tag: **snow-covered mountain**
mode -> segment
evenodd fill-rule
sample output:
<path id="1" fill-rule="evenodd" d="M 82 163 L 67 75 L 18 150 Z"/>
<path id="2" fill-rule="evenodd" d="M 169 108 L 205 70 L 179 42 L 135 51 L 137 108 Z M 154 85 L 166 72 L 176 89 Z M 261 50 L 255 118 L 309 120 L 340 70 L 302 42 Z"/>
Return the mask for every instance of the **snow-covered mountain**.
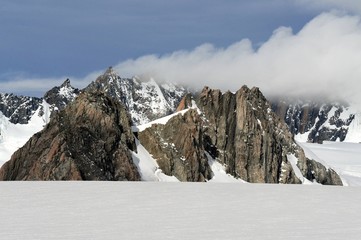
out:
<path id="1" fill-rule="evenodd" d="M 84 90 L 99 90 L 120 101 L 124 104 L 130 114 L 134 125 L 143 124 L 156 119 L 167 115 L 173 113 L 176 109 L 180 101 L 187 91 L 184 87 L 178 86 L 171 83 L 157 83 L 152 77 L 146 81 L 140 79 L 136 77 L 130 78 L 122 78 L 110 67 L 104 74 L 100 76 Z"/>
<path id="2" fill-rule="evenodd" d="M 71 86 L 68 78 L 61 86 L 53 88 L 46 93 L 43 98 L 39 98 L 23 96 L 18 96 L 11 94 L 0 94 L 0 165 L 11 158 L 12 153 L 25 144 L 28 139 L 35 133 L 43 129 L 44 126 L 49 122 L 51 114 L 55 111 L 60 111 L 79 94 L 79 90 Z"/>
<path id="3" fill-rule="evenodd" d="M 33 115 L 42 103 L 42 99 L 40 98 L 24 96 L 17 96 L 13 94 L 0 93 L 0 111 L 4 117 L 8 118 L 8 121 L 14 124 L 27 124 Z"/>
<path id="4" fill-rule="evenodd" d="M 188 94 L 186 88 L 167 83 L 158 83 L 153 79 L 123 78 L 110 68 L 81 91 L 72 87 L 68 78 L 63 84 L 48 91 L 43 98 L 19 97 L 7 94 L 0 94 L 0 163 L 9 160 L 12 153 L 24 144 L 35 133 L 43 129 L 46 123 L 52 122 L 45 130 L 35 136 L 19 151 L 13 155 L 12 162 L 2 171 L 3 179 L 20 172 L 17 168 L 22 161 L 28 161 L 27 165 L 33 165 L 32 172 L 22 173 L 15 179 L 74 179 L 124 180 L 179 181 L 239 181 L 277 183 L 302 183 L 343 184 L 335 172 L 315 159 L 307 157 L 293 139 L 293 133 L 298 141 L 322 142 L 324 140 L 359 142 L 361 130 L 360 117 L 351 107 L 341 103 L 324 104 L 309 102 L 274 101 L 270 105 L 258 88 L 248 89 L 245 85 L 235 94 L 207 88 L 197 94 Z M 114 145 L 119 147 L 117 151 L 129 151 L 126 165 L 114 162 L 108 164 L 114 157 Z M 129 114 L 129 124 L 133 126 L 134 136 L 129 134 L 130 128 L 122 126 L 118 129 L 119 121 L 126 122 Z M 42 166 L 36 159 L 43 162 L 58 161 L 46 166 L 47 172 L 41 172 Z M 103 129 L 108 129 L 109 133 L 120 132 L 112 136 L 103 135 Z M 118 103 L 126 110 L 121 110 L 113 109 Z M 273 113 L 271 109 L 285 121 L 287 126 Z M 67 169 L 74 175 L 68 175 Z M 75 149 L 74 144 L 82 149 Z M 115 140 L 114 144 L 106 142 Z M 95 177 L 93 170 L 98 173 Z"/>
<path id="5" fill-rule="evenodd" d="M 18 96 L 11 94 L 0 94 L 0 164 L 10 159 L 11 154 L 20 147 L 35 133 L 43 129 L 44 125 L 48 122 L 53 113 L 63 109 L 78 96 L 81 91 L 71 86 L 69 78 L 64 83 L 51 89 L 45 93 L 43 98 L 39 98 L 23 96 Z M 134 125 L 143 124 L 160 117 L 162 117 L 174 112 L 180 101 L 186 92 L 185 88 L 169 83 L 158 84 L 153 78 L 148 81 L 142 81 L 136 77 L 132 78 L 122 78 L 110 68 L 93 82 L 88 85 L 84 90 L 88 91 L 95 90 L 103 91 L 116 100 L 122 102 L 126 107 L 131 116 Z"/>
<path id="6" fill-rule="evenodd" d="M 291 99 L 281 100 L 272 100 L 272 110 L 281 117 L 285 122 L 298 141 L 305 142 L 321 143 L 326 140 L 327 141 L 361 142 L 361 113 L 345 102 L 310 101 L 297 99 L 298 100 Z"/>
<path id="7" fill-rule="evenodd" d="M 202 92 L 193 96 L 189 94 L 184 97 L 180 106 L 181 112 L 167 117 L 163 123 L 153 122 L 142 130 L 138 127 L 134 134 L 135 128 L 131 128 L 131 119 L 128 110 L 121 101 L 102 89 L 94 88 L 87 88 L 72 102 L 67 105 L 63 110 L 51 117 L 50 121 L 42 131 L 32 136 L 27 143 L 13 154 L 10 160 L 0 168 L 0 180 L 121 180 L 134 181 L 151 179 L 156 181 L 176 179 L 182 181 L 204 182 L 221 178 L 229 180 L 243 180 L 253 183 L 316 183 L 335 185 L 342 185 L 342 181 L 335 171 L 312 159 L 306 158 L 302 149 L 296 144 L 287 128 L 271 110 L 269 104 L 257 87 L 250 89 L 244 86 L 234 94 L 229 92 L 224 93 L 205 87 Z"/>

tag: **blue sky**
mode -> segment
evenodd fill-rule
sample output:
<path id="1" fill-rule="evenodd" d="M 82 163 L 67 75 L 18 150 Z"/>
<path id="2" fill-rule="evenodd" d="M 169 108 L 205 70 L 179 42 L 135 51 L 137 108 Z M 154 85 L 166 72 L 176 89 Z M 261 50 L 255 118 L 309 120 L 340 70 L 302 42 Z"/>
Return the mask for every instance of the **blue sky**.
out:
<path id="1" fill-rule="evenodd" d="M 124 62 L 134 61 L 148 55 L 162 59 L 178 51 L 191 52 L 208 42 L 215 50 L 226 49 L 244 39 L 249 39 L 252 51 L 256 51 L 273 36 L 275 30 L 282 26 L 291 28 L 294 35 L 307 24 L 322 13 L 337 10 L 344 15 L 356 16 L 361 12 L 358 1 L 348 1 L 322 0 L 318 1 L 302 0 L 196 0 L 106 0 L 102 1 L 90 0 L 69 0 L 59 1 L 37 0 L 1 0 L 0 15 L 0 92 L 16 92 L 26 94 L 41 95 L 45 89 L 58 84 L 68 76 L 81 87 L 99 72 L 112 65 L 127 74 L 144 74 L 135 70 L 124 69 Z"/>

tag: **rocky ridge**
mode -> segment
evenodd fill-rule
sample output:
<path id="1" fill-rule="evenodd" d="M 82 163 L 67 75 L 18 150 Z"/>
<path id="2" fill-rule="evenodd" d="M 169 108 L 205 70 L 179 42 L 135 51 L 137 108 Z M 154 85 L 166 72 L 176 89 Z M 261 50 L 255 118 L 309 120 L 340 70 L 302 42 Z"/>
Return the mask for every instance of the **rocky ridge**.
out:
<path id="1" fill-rule="evenodd" d="M 63 109 L 69 102 L 73 101 L 75 97 L 79 94 L 79 90 L 71 86 L 69 78 L 59 87 L 55 87 L 50 90 L 45 94 L 43 98 L 32 97 L 24 96 L 19 96 L 12 94 L 0 94 L 0 111 L 4 116 L 8 118 L 10 123 L 17 124 L 27 124 L 34 114 L 40 108 L 39 115 L 40 113 L 40 117 L 45 114 L 44 103 L 49 105 L 51 111 L 56 110 L 57 111 Z"/>
<path id="2" fill-rule="evenodd" d="M 130 151 L 136 151 L 133 134 L 129 133 L 130 125 L 142 123 L 170 114 L 178 106 L 177 110 L 183 112 L 172 117 L 165 123 L 152 125 L 134 134 L 155 159 L 163 173 L 176 177 L 182 181 L 209 181 L 213 176 L 210 161 L 216 161 L 222 164 L 228 173 L 237 178 L 256 183 L 302 183 L 315 181 L 324 184 L 342 185 L 341 180 L 334 171 L 311 159 L 306 158 L 302 149 L 298 147 L 287 127 L 272 110 L 270 105 L 258 88 L 243 87 L 235 93 L 205 88 L 198 94 L 188 94 L 181 99 L 186 92 L 183 88 L 168 84 L 158 84 L 153 80 L 143 82 L 136 78 L 129 79 L 121 78 L 110 68 L 81 92 L 71 87 L 69 80 L 47 92 L 40 108 L 45 109 L 40 114 L 58 113 L 52 115 L 50 122 L 43 131 L 33 136 L 24 147 L 15 153 L 10 161 L 1 169 L 2 179 L 44 180 L 55 179 L 140 180 L 139 174 L 129 156 Z M 122 112 L 122 121 L 107 117 Z M 107 131 L 116 135 L 107 142 L 106 135 Z M 123 138 L 129 139 L 118 144 L 112 140 Z M 115 153 L 124 157 L 113 162 Z M 125 117 L 126 111 L 131 117 L 131 121 Z M 83 109 L 79 116 L 76 108 Z M 101 118 L 104 113 L 107 120 Z"/>
<path id="3" fill-rule="evenodd" d="M 236 177 L 252 183 L 301 183 L 307 181 L 311 182 L 315 181 L 324 184 L 331 184 L 342 185 L 340 178 L 333 170 L 327 169 L 313 160 L 306 158 L 303 151 L 293 140 L 293 136 L 289 131 L 286 125 L 271 111 L 271 107 L 258 88 L 248 88 L 244 86 L 234 94 L 230 92 L 223 93 L 219 90 L 210 89 L 206 87 L 199 95 L 193 96 L 189 94 L 182 100 L 178 110 L 194 108 L 188 112 L 174 117 L 164 124 L 154 124 L 138 133 L 139 140 L 158 161 L 160 166 L 165 173 L 171 173 L 183 180 L 188 179 L 187 176 L 195 176 L 195 178 L 189 178 L 197 181 L 209 178 L 209 165 L 204 162 L 208 155 L 224 165 L 228 173 Z M 202 171 L 201 178 L 190 170 L 193 166 L 197 166 Z M 297 159 L 297 163 L 293 164 L 288 160 L 293 156 Z M 303 176 L 296 176 L 294 166 L 301 172 Z M 193 158 L 185 153 L 192 153 Z M 189 170 L 184 174 L 184 168 Z"/>
<path id="4" fill-rule="evenodd" d="M 148 81 L 143 81 L 136 77 L 130 78 L 121 78 L 110 66 L 104 74 L 100 76 L 86 87 L 85 90 L 96 90 L 104 92 L 113 98 L 123 103 L 131 115 L 134 126 L 135 125 L 143 124 L 167 115 L 174 112 L 182 98 L 187 92 L 185 88 L 169 83 L 159 84 L 153 78 Z"/>
<path id="5" fill-rule="evenodd" d="M 356 111 L 351 108 L 348 104 L 339 102 L 323 103 L 320 101 L 305 101 L 289 99 L 283 100 L 272 100 L 272 109 L 288 126 L 290 130 L 294 135 L 298 135 L 299 140 L 316 143 L 321 143 L 324 141 L 343 141 L 347 140 L 347 137 L 351 123 L 355 120 Z"/>
<path id="6" fill-rule="evenodd" d="M 13 94 L 1 93 L 0 96 L 0 111 L 4 116 L 8 118 L 11 123 L 16 124 L 27 124 L 29 120 L 30 120 L 32 116 L 40 106 L 43 100 L 40 98 L 24 96 L 17 96 Z"/>
<path id="7" fill-rule="evenodd" d="M 122 105 L 103 94 L 98 92 L 84 92 L 73 102 L 53 117 L 43 130 L 31 137 L 25 145 L 13 154 L 10 161 L 6 162 L 0 170 L 0 180 L 141 180 L 133 161 L 129 150 L 135 150 L 135 143 L 131 128 L 130 117 Z"/>
<path id="8" fill-rule="evenodd" d="M 72 87 L 69 79 L 66 79 L 61 85 L 53 88 L 47 92 L 46 92 L 44 96 L 44 100 L 49 104 L 52 112 L 55 111 L 59 111 L 63 109 L 67 106 L 67 104 L 71 102 L 79 95 L 80 91 L 79 89 Z"/>

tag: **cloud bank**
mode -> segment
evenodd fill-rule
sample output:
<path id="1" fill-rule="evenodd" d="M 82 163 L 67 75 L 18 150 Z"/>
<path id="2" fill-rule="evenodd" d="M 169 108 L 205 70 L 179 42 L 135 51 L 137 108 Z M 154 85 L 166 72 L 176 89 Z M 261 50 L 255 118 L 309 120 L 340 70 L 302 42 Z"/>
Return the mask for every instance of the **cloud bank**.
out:
<path id="1" fill-rule="evenodd" d="M 360 101 L 359 93 L 361 76 L 361 22 L 360 17 L 340 14 L 335 12 L 321 14 L 309 22 L 297 33 L 293 33 L 291 28 L 281 27 L 275 30 L 270 38 L 257 49 L 253 48 L 251 40 L 244 39 L 225 48 L 218 48 L 210 44 L 204 44 L 190 51 L 178 51 L 164 56 L 150 55 L 119 63 L 115 68 L 123 76 L 139 75 L 152 76 L 158 79 L 171 81 L 181 84 L 186 84 L 196 88 L 201 88 L 206 85 L 214 88 L 235 91 L 245 84 L 250 87 L 257 86 L 268 96 L 274 95 L 307 96 L 312 97 L 319 96 L 342 97 L 356 101 Z"/>
<path id="2" fill-rule="evenodd" d="M 135 75 L 147 77 L 151 76 L 159 80 L 169 81 L 190 86 L 197 89 L 207 86 L 224 90 L 237 91 L 242 85 L 257 86 L 267 96 L 279 95 L 283 96 L 343 98 L 361 106 L 361 44 L 361 20 L 359 16 L 352 16 L 336 12 L 322 13 L 313 19 L 295 34 L 290 27 L 281 27 L 275 30 L 268 40 L 256 49 L 250 40 L 244 39 L 225 48 L 218 48 L 211 44 L 203 44 L 190 51 L 183 50 L 160 56 L 156 55 L 149 55 L 125 61 L 113 66 L 122 77 L 130 77 Z M 9 82 L 0 82 L 0 89 L 16 93 L 27 92 L 42 93 L 36 95 L 41 95 L 55 85 L 59 85 L 68 77 L 41 79 L 26 79 L 19 77 Z M 69 77 L 75 87 L 83 88 L 102 73 L 98 71 L 81 78 L 75 78 Z"/>

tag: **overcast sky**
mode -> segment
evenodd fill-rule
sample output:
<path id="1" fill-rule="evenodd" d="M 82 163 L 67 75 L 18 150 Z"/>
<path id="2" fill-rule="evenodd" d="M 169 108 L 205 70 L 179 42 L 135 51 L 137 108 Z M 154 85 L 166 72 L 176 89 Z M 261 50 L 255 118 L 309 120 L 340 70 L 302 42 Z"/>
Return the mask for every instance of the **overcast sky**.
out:
<path id="1" fill-rule="evenodd" d="M 68 76 L 76 87 L 83 87 L 109 66 L 114 66 L 121 75 L 127 77 L 144 74 L 171 81 L 187 84 L 197 82 L 196 87 L 207 85 L 234 91 L 244 84 L 251 86 L 258 86 L 268 94 L 285 91 L 291 94 L 304 94 L 305 85 L 314 84 L 313 92 L 317 93 L 326 87 L 335 91 L 341 88 L 343 92 L 352 95 L 351 89 L 355 89 L 361 77 L 361 4 L 359 0 L 199 0 L 102 0 L 67 0 L 59 1 L 37 0 L 0 0 L 0 92 L 12 92 L 40 96 L 48 89 L 63 82 Z"/>

